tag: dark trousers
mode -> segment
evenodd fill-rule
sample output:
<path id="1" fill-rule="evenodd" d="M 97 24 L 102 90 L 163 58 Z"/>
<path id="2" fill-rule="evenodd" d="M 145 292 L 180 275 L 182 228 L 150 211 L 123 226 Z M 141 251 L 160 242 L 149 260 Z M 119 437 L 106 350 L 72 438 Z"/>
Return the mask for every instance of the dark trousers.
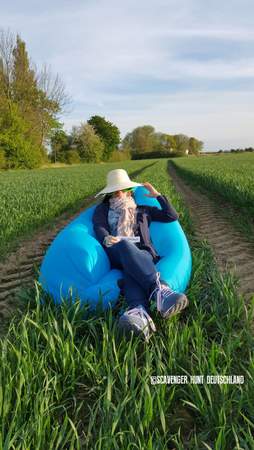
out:
<path id="1" fill-rule="evenodd" d="M 110 260 L 112 268 L 117 268 L 123 270 L 124 286 L 124 290 L 125 298 L 129 309 L 141 304 L 145 309 L 149 310 L 149 304 L 148 299 L 152 289 L 155 287 L 156 274 L 157 270 L 152 255 L 146 250 L 140 249 L 133 243 L 127 240 L 122 240 L 117 243 L 110 246 L 105 249 Z"/>

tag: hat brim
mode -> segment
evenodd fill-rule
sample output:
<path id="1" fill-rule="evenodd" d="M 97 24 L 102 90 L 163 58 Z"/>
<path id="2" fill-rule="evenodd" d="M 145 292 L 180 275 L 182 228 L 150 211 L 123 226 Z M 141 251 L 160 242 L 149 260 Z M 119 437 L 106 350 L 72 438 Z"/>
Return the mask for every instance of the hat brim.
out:
<path id="1" fill-rule="evenodd" d="M 134 188 L 139 186 L 143 186 L 144 185 L 140 183 L 130 182 L 125 184 L 112 186 L 109 188 L 105 188 L 96 194 L 94 197 L 96 197 L 100 195 L 103 195 L 115 192 L 121 190 L 129 188 Z"/>

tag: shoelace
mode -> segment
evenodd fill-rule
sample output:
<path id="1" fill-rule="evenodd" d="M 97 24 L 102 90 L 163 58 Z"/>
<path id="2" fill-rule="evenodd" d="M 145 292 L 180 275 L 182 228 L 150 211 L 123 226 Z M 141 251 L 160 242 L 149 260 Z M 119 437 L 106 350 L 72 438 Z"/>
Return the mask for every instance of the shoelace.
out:
<path id="1" fill-rule="evenodd" d="M 149 297 L 149 302 L 150 300 L 156 291 L 158 291 L 157 300 L 157 309 L 160 313 L 162 306 L 162 294 L 164 294 L 164 299 L 168 298 L 175 293 L 174 292 L 169 286 L 164 285 L 160 283 L 160 272 L 157 272 L 156 275 L 156 283 L 157 285 L 152 292 Z"/>
<path id="2" fill-rule="evenodd" d="M 164 285 L 160 285 L 162 286 L 157 297 L 157 308 L 159 312 L 161 311 L 162 303 L 162 294 L 164 298 L 163 299 L 164 301 L 172 295 L 176 293 L 169 287 Z"/>
<path id="3" fill-rule="evenodd" d="M 156 280 L 155 280 L 157 285 L 151 293 L 149 297 L 149 303 L 154 294 L 158 289 L 161 289 L 160 276 L 160 272 L 156 272 Z"/>
<path id="4" fill-rule="evenodd" d="M 141 318 L 143 321 L 145 317 L 146 318 L 150 326 L 153 331 L 156 331 L 156 329 L 153 321 L 147 312 L 143 307 L 136 307 L 128 311 L 126 311 L 126 314 L 133 316 L 136 316 L 141 317 Z"/>

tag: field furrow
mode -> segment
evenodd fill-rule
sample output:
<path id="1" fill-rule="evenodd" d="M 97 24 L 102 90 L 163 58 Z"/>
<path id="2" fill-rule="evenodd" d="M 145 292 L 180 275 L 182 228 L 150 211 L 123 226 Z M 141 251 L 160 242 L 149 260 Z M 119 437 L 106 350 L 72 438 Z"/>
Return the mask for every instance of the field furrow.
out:
<path id="1" fill-rule="evenodd" d="M 180 177 L 172 164 L 170 164 L 169 172 L 179 193 L 183 196 L 186 205 L 189 209 L 196 229 L 201 239 L 206 239 L 211 244 L 218 264 L 221 270 L 225 272 L 230 269 L 240 280 L 239 292 L 245 295 L 247 299 L 251 299 L 254 294 L 254 275 L 250 279 L 249 275 L 254 273 L 254 248 L 242 233 L 238 232 L 226 218 L 220 216 L 215 204 L 206 196 L 195 190 Z M 248 283 L 248 289 L 245 288 Z"/>

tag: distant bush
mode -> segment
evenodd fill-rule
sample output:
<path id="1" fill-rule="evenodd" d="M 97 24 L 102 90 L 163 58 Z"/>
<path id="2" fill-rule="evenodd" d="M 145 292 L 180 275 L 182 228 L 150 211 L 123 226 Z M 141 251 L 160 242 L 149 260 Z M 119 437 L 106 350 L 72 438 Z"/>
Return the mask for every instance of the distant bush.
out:
<path id="1" fill-rule="evenodd" d="M 223 153 L 227 154 L 232 153 L 237 153 L 250 152 L 254 152 L 254 148 L 253 147 L 249 147 L 247 148 L 235 148 L 237 149 L 232 148 L 229 150 L 223 150 L 221 149 L 217 152 L 219 153 Z"/>
<path id="2" fill-rule="evenodd" d="M 10 136 L 2 136 L 0 139 L 0 148 L 4 151 L 5 157 L 6 162 L 5 163 L 6 168 L 11 169 L 26 168 L 31 169 L 39 167 L 41 164 L 43 159 L 41 154 L 40 149 L 36 148 L 36 145 L 27 139 L 26 142 L 20 135 L 14 136 L 8 135 Z"/>
<path id="3" fill-rule="evenodd" d="M 151 151 L 153 152 L 135 153 L 133 152 L 131 155 L 131 159 L 134 160 L 146 159 L 161 158 L 170 158 L 183 156 L 185 155 L 174 152 L 158 151 L 157 151 Z"/>
<path id="4" fill-rule="evenodd" d="M 0 149 L 0 169 L 4 169 L 6 166 L 6 162 L 4 150 Z"/>
<path id="5" fill-rule="evenodd" d="M 79 154 L 76 150 L 68 150 L 70 151 L 66 152 L 66 163 L 69 164 L 76 164 L 80 163 L 80 159 Z"/>
<path id="6" fill-rule="evenodd" d="M 245 148 L 245 152 L 254 152 L 254 148 L 252 147 L 248 147 L 250 148 Z"/>
<path id="7" fill-rule="evenodd" d="M 96 133 L 93 127 L 87 123 L 81 123 L 80 127 L 74 127 L 73 134 L 73 143 L 80 157 L 80 161 L 84 163 L 95 163 L 101 161 L 104 149 L 104 143 Z"/>
<path id="8" fill-rule="evenodd" d="M 125 150 L 124 151 L 114 150 L 109 160 L 109 162 L 116 162 L 126 160 L 130 160 L 131 158 L 131 154 L 130 152 Z"/>

